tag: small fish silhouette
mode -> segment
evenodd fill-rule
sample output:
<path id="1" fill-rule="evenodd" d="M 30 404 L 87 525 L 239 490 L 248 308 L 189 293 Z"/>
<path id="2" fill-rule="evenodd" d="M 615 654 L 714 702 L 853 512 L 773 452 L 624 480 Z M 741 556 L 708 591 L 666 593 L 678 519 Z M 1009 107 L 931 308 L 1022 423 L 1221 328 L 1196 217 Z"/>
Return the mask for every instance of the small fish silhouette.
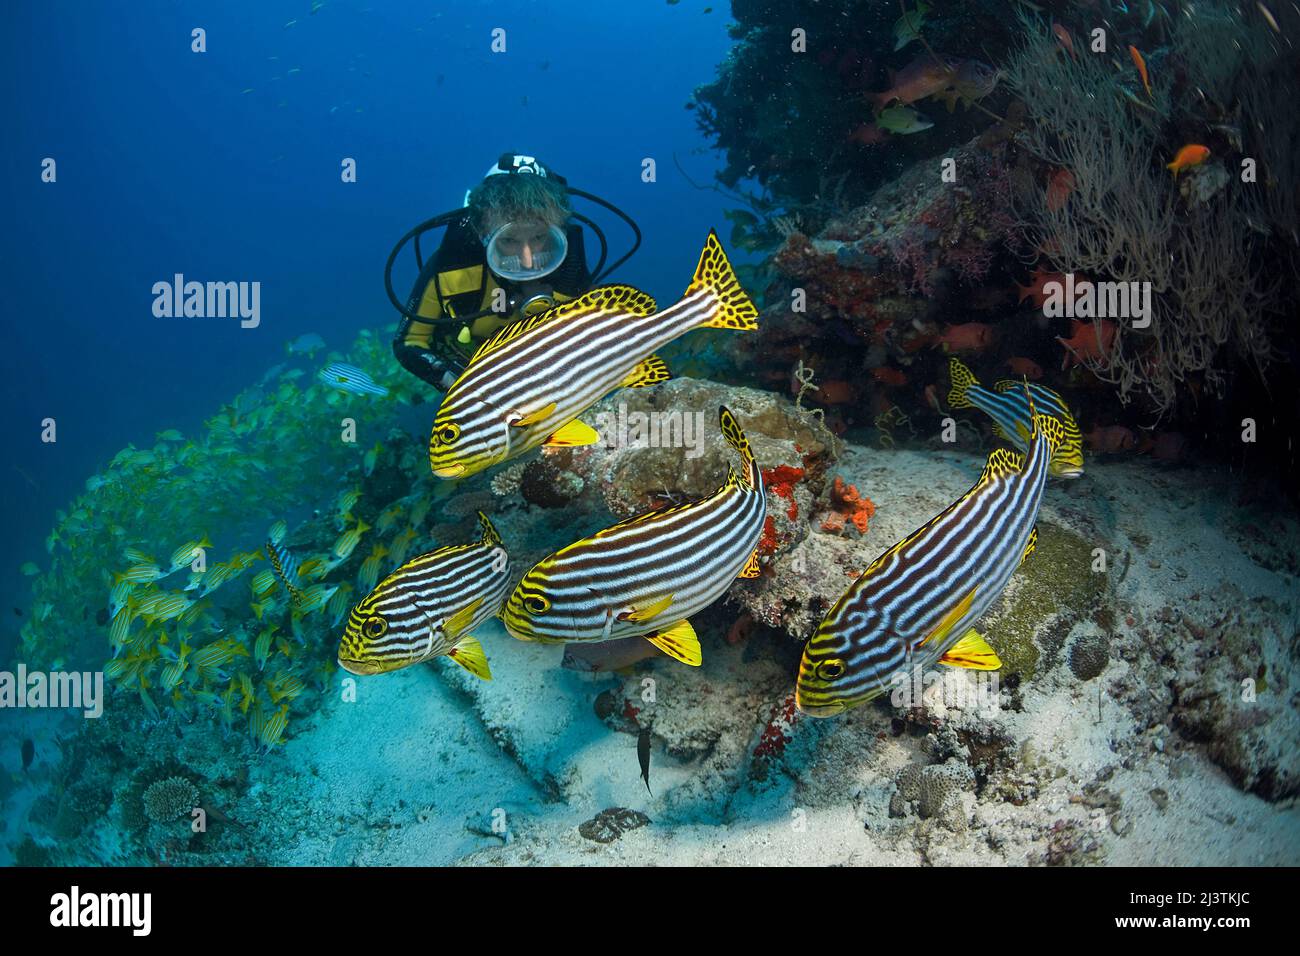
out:
<path id="1" fill-rule="evenodd" d="M 638 735 L 637 750 L 641 773 L 649 794 L 653 797 L 649 782 L 650 760 L 650 748 L 651 734 L 649 728 L 642 728 Z"/>

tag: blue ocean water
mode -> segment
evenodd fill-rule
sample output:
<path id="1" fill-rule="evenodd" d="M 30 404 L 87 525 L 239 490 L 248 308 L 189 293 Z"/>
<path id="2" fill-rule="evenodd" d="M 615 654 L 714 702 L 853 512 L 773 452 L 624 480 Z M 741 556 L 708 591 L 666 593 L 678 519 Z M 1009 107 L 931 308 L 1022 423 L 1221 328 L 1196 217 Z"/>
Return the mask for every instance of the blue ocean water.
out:
<path id="1" fill-rule="evenodd" d="M 152 445 L 155 432 L 173 427 L 190 434 L 217 407 L 284 357 L 284 342 L 313 331 L 335 349 L 348 345 L 361 327 L 381 328 L 397 318 L 384 295 L 381 269 L 393 243 L 416 222 L 457 206 L 503 151 L 535 154 L 575 185 L 618 204 L 638 221 L 647 239 L 617 278 L 663 295 L 676 294 L 709 228 L 721 222 L 722 195 L 692 189 L 672 167 L 674 152 L 698 184 L 709 180 L 717 164 L 684 104 L 729 48 L 724 14 L 702 14 L 703 4 L 326 2 L 313 14 L 310 2 L 84 4 L 71 2 L 8 4 L 0 15 L 0 41 L 7 80 L 0 87 L 8 123 L 3 154 L 5 321 L 3 442 L 10 460 L 0 477 L 9 559 L 0 572 L 5 609 L 31 600 L 17 565 L 40 557 L 55 514 L 121 447 Z M 179 273 L 200 281 L 259 281 L 262 324 L 245 330 L 235 320 L 154 318 L 151 287 Z M 627 248 L 629 234 L 621 222 L 603 216 L 613 249 Z M 394 278 L 403 298 L 416 277 L 409 252 Z M 344 157 L 357 160 L 357 182 L 339 181 Z M 191 53 L 191 30 L 206 30 L 207 53 Z M 42 160 L 57 161 L 57 183 L 41 182 Z M 42 420 L 57 421 L 57 443 L 41 442 Z M 657 160 L 657 183 L 642 182 L 642 160 Z M 491 52 L 493 29 L 506 29 L 506 52 Z M 12 649 L 12 632 L 0 632 L 0 655 Z"/>

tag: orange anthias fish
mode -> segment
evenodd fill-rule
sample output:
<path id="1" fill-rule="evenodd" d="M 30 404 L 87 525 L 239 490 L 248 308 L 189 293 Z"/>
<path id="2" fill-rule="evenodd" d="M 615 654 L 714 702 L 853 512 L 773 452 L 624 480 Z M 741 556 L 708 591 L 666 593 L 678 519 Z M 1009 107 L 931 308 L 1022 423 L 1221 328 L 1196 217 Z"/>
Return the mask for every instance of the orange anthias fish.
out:
<path id="1" fill-rule="evenodd" d="M 860 125 L 846 137 L 849 141 L 864 146 L 872 146 L 880 144 L 890 139 L 889 133 L 882 129 L 874 123 L 865 123 Z"/>
<path id="2" fill-rule="evenodd" d="M 1114 454 L 1133 450 L 1137 445 L 1137 438 L 1130 428 L 1117 425 L 1103 427 L 1096 426 L 1084 436 L 1089 443 L 1091 450 L 1100 454 Z"/>
<path id="3" fill-rule="evenodd" d="M 1084 359 L 1101 359 L 1108 355 L 1115 339 L 1116 327 L 1112 322 L 1103 319 L 1090 323 L 1072 320 L 1072 333 L 1069 339 L 1058 337 L 1057 341 L 1061 343 L 1066 350 L 1061 366 L 1063 370 L 1073 365 L 1081 364 Z"/>
<path id="4" fill-rule="evenodd" d="M 1005 365 L 1018 377 L 1024 377 L 1035 381 L 1041 378 L 1043 374 L 1042 368 L 1030 358 L 1016 356 L 1006 359 Z"/>
<path id="5" fill-rule="evenodd" d="M 1056 273 L 1051 273 L 1039 268 L 1030 276 L 1030 285 L 1016 285 L 1019 292 L 1018 302 L 1023 302 L 1025 298 L 1032 297 L 1035 307 L 1042 308 L 1048 295 L 1044 288 L 1047 283 L 1058 283 L 1064 287 L 1066 280 L 1064 274 Z"/>
<path id="6" fill-rule="evenodd" d="M 1153 98 L 1147 67 L 1144 59 L 1135 46 L 1129 45 L 1128 50 L 1141 78 L 1144 88 L 1149 98 Z"/>
<path id="7" fill-rule="evenodd" d="M 871 370 L 872 377 L 883 385 L 891 387 L 899 387 L 907 384 L 908 378 L 904 372 L 889 366 L 881 366 Z"/>
<path id="8" fill-rule="evenodd" d="M 1052 31 L 1061 45 L 1069 54 L 1072 59 L 1077 59 L 1073 45 L 1072 39 L 1068 31 L 1058 23 L 1054 23 L 1052 27 Z"/>
<path id="9" fill-rule="evenodd" d="M 987 324 L 975 322 L 947 326 L 938 341 L 946 352 L 972 351 L 981 351 L 993 343 L 993 328 Z"/>
<path id="10" fill-rule="evenodd" d="M 1179 171 L 1199 165 L 1210 155 L 1209 149 L 1203 145 L 1195 144 L 1188 144 L 1181 148 L 1171 162 L 1166 164 L 1166 168 L 1172 171 L 1176 180 Z"/>
<path id="11" fill-rule="evenodd" d="M 1048 182 L 1046 196 L 1047 209 L 1054 212 L 1063 208 L 1075 184 L 1074 177 L 1068 169 L 1059 169 L 1051 175 Z"/>

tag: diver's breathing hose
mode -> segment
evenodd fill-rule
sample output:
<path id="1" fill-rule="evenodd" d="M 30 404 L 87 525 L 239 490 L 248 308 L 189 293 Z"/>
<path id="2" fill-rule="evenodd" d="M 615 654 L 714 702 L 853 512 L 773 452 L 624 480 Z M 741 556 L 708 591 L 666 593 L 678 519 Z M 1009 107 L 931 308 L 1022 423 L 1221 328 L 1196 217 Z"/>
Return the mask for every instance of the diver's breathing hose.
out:
<path id="1" fill-rule="evenodd" d="M 599 197 L 585 191 L 572 187 L 565 186 L 569 193 L 594 202 L 612 212 L 624 221 L 632 230 L 635 238 L 632 246 L 628 252 L 602 272 L 599 267 L 593 271 L 592 285 L 597 284 L 616 269 L 623 264 L 638 250 L 642 240 L 642 234 L 636 223 L 629 215 L 613 204 Z M 593 229 L 600 236 L 603 249 L 605 245 L 603 233 L 593 223 Z M 602 252 L 602 266 L 604 256 Z"/>
<path id="2" fill-rule="evenodd" d="M 606 268 L 605 264 L 609 246 L 603 230 L 590 218 L 575 211 L 571 217 L 589 227 L 599 240 L 601 249 L 600 255 L 589 282 L 594 286 L 631 258 L 642 244 L 642 233 L 634 220 L 616 205 L 585 191 L 567 186 L 567 192 L 598 204 L 621 218 L 631 229 L 634 235 L 634 243 L 626 253 Z M 413 227 L 394 246 L 385 264 L 384 275 L 385 290 L 391 303 L 403 317 L 414 320 L 423 318 L 411 311 L 405 303 L 397 297 L 392 281 L 392 268 L 398 256 L 407 243 L 413 241 L 418 270 L 423 271 L 424 264 L 420 243 L 421 236 L 432 229 L 448 225 L 466 212 L 463 207 L 433 217 Z M 473 315 L 457 316 L 458 321 L 466 321 L 491 313 L 489 308 Z"/>
<path id="3" fill-rule="evenodd" d="M 448 224 L 463 213 L 463 209 L 457 209 L 431 218 L 415 226 L 399 240 L 392 250 L 386 262 L 384 273 L 385 290 L 391 302 L 401 315 L 409 319 L 416 319 L 420 317 L 411 312 L 403 302 L 398 299 L 392 284 L 392 268 L 395 260 L 408 241 L 415 240 L 418 267 L 422 272 L 423 264 L 419 249 L 419 236 L 431 229 Z"/>

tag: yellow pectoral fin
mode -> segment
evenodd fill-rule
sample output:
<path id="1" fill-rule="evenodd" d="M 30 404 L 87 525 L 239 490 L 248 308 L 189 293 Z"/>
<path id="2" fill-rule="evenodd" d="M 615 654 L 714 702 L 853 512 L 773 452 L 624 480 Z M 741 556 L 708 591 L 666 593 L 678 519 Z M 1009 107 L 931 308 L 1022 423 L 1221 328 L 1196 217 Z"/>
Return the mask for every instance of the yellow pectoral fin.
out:
<path id="1" fill-rule="evenodd" d="M 518 427 L 525 427 L 544 420 L 556 410 L 556 403 L 552 402 L 535 411 L 527 414 L 511 422 L 512 425 Z"/>
<path id="2" fill-rule="evenodd" d="M 451 616 L 444 625 L 444 632 L 450 638 L 454 639 L 469 627 L 476 613 L 482 604 L 484 599 L 480 597 Z"/>
<path id="3" fill-rule="evenodd" d="M 995 670 L 1003 666 L 996 653 L 973 628 L 965 634 L 961 639 L 940 658 L 939 662 L 950 666 L 982 670 Z"/>
<path id="4" fill-rule="evenodd" d="M 743 579 L 760 577 L 762 573 L 762 568 L 759 559 L 758 551 L 756 549 L 751 555 L 745 566 L 737 576 Z"/>
<path id="5" fill-rule="evenodd" d="M 599 433 L 579 420 L 574 419 L 549 436 L 543 444 L 546 448 L 579 446 L 598 444 L 601 440 Z"/>
<path id="6" fill-rule="evenodd" d="M 702 651 L 696 634 L 688 621 L 682 620 L 668 630 L 656 634 L 646 635 L 646 639 L 666 654 L 690 666 L 700 666 L 702 659 Z"/>
<path id="7" fill-rule="evenodd" d="M 623 614 L 619 615 L 621 619 L 639 622 L 649 621 L 664 611 L 671 605 L 674 595 L 670 594 L 665 597 L 649 605 L 642 607 L 634 607 Z"/>
<path id="8" fill-rule="evenodd" d="M 1036 524 L 1031 531 L 1027 544 L 1022 554 L 1020 563 L 1023 564 L 1030 554 L 1035 551 L 1038 537 L 1038 530 Z"/>
<path id="9" fill-rule="evenodd" d="M 667 380 L 672 376 L 665 362 L 657 356 L 652 355 L 640 362 L 621 383 L 622 387 L 633 388 L 648 387 Z"/>
<path id="10" fill-rule="evenodd" d="M 465 636 L 447 655 L 455 662 L 474 675 L 484 680 L 491 680 L 492 678 L 486 655 L 479 641 L 471 636 Z"/>
<path id="11" fill-rule="evenodd" d="M 916 646 L 922 646 L 930 642 L 941 643 L 958 621 L 968 613 L 972 603 L 977 589 L 973 589 L 948 612 L 931 633 Z"/>

